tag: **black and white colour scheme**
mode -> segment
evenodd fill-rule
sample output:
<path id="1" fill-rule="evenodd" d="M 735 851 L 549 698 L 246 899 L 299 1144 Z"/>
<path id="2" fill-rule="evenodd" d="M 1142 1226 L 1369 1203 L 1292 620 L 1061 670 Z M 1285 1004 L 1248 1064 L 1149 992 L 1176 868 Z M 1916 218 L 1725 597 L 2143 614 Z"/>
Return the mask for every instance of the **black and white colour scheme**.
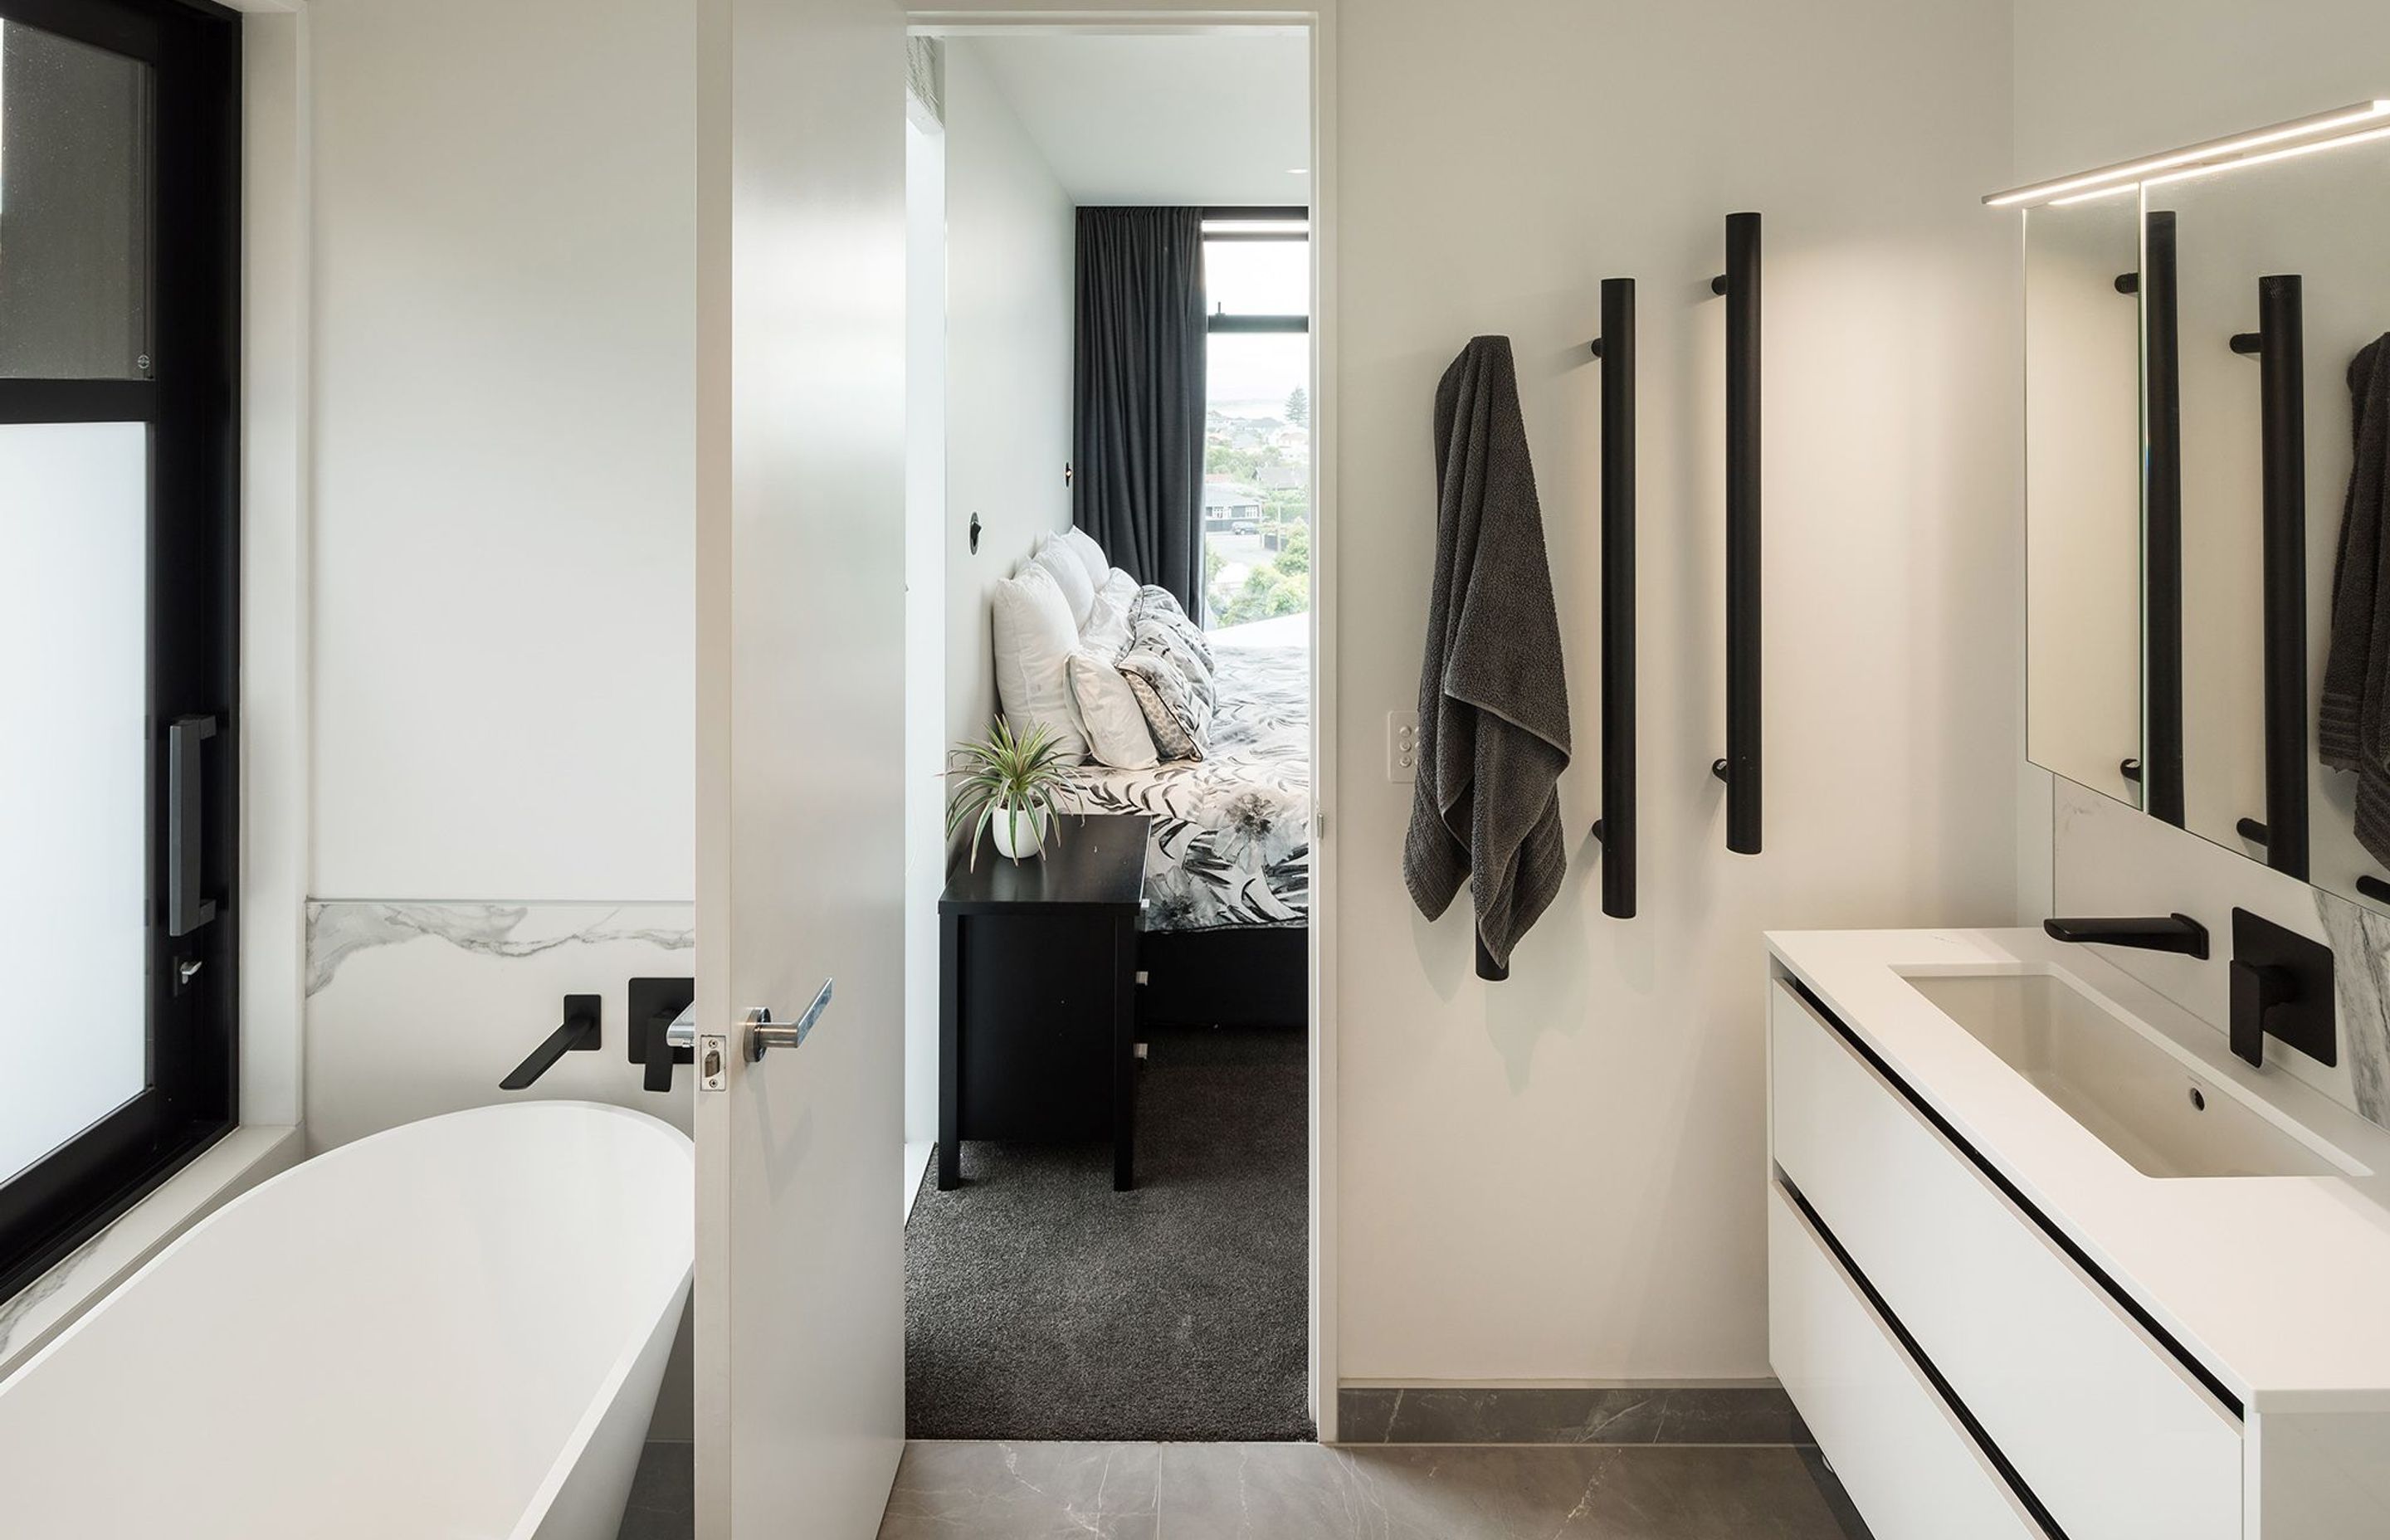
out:
<path id="1" fill-rule="evenodd" d="M 1206 759 L 1167 762 L 1144 770 L 1110 770 L 1092 764 L 1078 768 L 1060 803 L 1066 811 L 1145 813 L 1154 819 L 1148 858 L 1148 930 L 1191 930 L 1305 924 L 1310 907 L 1311 789 L 1307 617 L 1292 617 L 1209 633 L 1218 699 Z"/>
<path id="2" fill-rule="evenodd" d="M 695 916 L 690 904 L 319 902 L 309 905 L 305 1041 L 306 1099 L 310 1149 L 326 1149 L 408 1121 L 504 1098 L 497 1082 L 556 1026 L 564 995 L 599 994 L 606 1033 L 598 1051 L 566 1055 L 528 1095 L 601 1100 L 638 1109 L 687 1128 L 687 1097 L 647 1094 L 616 1025 L 630 1020 L 626 981 L 636 977 L 686 977 L 695 969 Z"/>
<path id="3" fill-rule="evenodd" d="M 2390 1128 L 2390 918 L 2338 893 L 2269 875 L 2249 882 L 2242 856 L 2208 842 L 2167 839 L 2168 827 L 2112 798 L 2059 777 L 2053 785 L 2054 902 L 2062 912 L 2126 914 L 2153 907 L 2159 895 L 2223 922 L 2233 906 L 2252 906 L 2272 920 L 2318 936 L 2331 944 L 2339 1012 L 2338 1065 L 2329 1069 L 2286 1056 L 2281 1068 L 2378 1126 Z M 2229 999 L 2221 971 L 2229 962 L 2222 954 L 2207 964 L 2141 953 L 2110 954 L 2110 958 L 2224 1031 Z M 2207 969 L 2210 976 L 2196 983 L 2186 970 Z M 2313 928 L 2300 918 L 2305 905 L 2312 905 Z"/>

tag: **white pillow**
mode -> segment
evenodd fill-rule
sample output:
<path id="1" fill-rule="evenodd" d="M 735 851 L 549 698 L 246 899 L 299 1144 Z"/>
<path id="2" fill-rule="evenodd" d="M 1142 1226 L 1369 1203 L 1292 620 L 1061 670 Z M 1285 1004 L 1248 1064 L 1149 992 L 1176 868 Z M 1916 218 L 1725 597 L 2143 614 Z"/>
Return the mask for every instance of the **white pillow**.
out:
<path id="1" fill-rule="evenodd" d="M 1046 727 L 1062 763 L 1079 763 L 1086 753 L 1086 742 L 1075 715 L 1068 677 L 1068 659 L 1079 644 L 1077 627 L 1062 592 L 1044 566 L 1032 563 L 1017 576 L 996 584 L 991 604 L 997 693 L 1002 711 L 1012 732 L 1024 737 L 1036 726 Z"/>
<path id="2" fill-rule="evenodd" d="M 1063 532 L 1057 539 L 1079 557 L 1093 589 L 1100 590 L 1109 577 L 1110 567 L 1107 556 L 1099 543 L 1083 530 L 1073 527 Z"/>
<path id="3" fill-rule="evenodd" d="M 1068 602 L 1074 627 L 1084 627 L 1087 622 L 1095 592 L 1076 554 L 1058 538 L 1049 542 L 1032 558 L 1033 564 L 1048 572 Z"/>
<path id="4" fill-rule="evenodd" d="M 1133 610 L 1135 601 L 1142 585 L 1124 570 L 1113 568 L 1098 586 L 1101 592 L 1113 598 L 1124 613 Z"/>
<path id="5" fill-rule="evenodd" d="M 1085 725 L 1093 757 L 1103 764 L 1121 769 L 1152 768 L 1160 759 L 1143 711 L 1130 685 L 1115 664 L 1118 649 L 1082 646 L 1070 656 L 1067 669 L 1074 701 Z"/>
<path id="6" fill-rule="evenodd" d="M 1080 629 L 1080 645 L 1101 652 L 1108 659 L 1116 658 L 1128 646 L 1131 627 L 1126 609 L 1110 591 L 1094 594 L 1088 614 Z"/>

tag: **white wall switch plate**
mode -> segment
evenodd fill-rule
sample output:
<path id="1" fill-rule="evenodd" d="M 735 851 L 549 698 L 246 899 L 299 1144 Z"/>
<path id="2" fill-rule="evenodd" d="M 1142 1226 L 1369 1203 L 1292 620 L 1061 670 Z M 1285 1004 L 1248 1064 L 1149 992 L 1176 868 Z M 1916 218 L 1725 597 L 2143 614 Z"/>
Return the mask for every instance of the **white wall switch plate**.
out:
<path id="1" fill-rule="evenodd" d="M 1407 782 L 1416 780 L 1419 742 L 1419 717 L 1416 711 L 1399 711 L 1388 713 L 1386 720 L 1386 776 L 1390 782 Z"/>

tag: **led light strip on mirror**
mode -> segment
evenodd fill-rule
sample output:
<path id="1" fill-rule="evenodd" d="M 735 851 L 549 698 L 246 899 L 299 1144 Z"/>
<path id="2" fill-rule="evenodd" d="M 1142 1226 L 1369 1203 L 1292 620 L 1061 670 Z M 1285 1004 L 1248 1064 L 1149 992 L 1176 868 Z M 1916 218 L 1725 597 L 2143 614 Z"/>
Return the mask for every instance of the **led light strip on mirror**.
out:
<path id="1" fill-rule="evenodd" d="M 2227 169 L 2275 160 L 2390 135 L 2390 98 L 2377 98 L 2226 137 L 1985 196 L 1984 204 L 1997 209 L 2070 204 L 2124 193 L 2144 185 L 2161 185 Z"/>

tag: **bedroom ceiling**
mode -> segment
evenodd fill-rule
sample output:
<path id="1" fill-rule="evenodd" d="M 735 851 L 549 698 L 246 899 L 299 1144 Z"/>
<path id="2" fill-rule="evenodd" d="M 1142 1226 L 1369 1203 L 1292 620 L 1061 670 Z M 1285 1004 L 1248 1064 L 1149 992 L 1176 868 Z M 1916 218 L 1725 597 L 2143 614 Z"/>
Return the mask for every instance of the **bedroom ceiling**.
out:
<path id="1" fill-rule="evenodd" d="M 1101 35 L 1054 33 L 956 38 L 948 46 L 975 52 L 986 64 L 1067 192 L 1080 204 L 1307 202 L 1309 154 L 1307 38 L 1300 32 L 1242 34 Z"/>

